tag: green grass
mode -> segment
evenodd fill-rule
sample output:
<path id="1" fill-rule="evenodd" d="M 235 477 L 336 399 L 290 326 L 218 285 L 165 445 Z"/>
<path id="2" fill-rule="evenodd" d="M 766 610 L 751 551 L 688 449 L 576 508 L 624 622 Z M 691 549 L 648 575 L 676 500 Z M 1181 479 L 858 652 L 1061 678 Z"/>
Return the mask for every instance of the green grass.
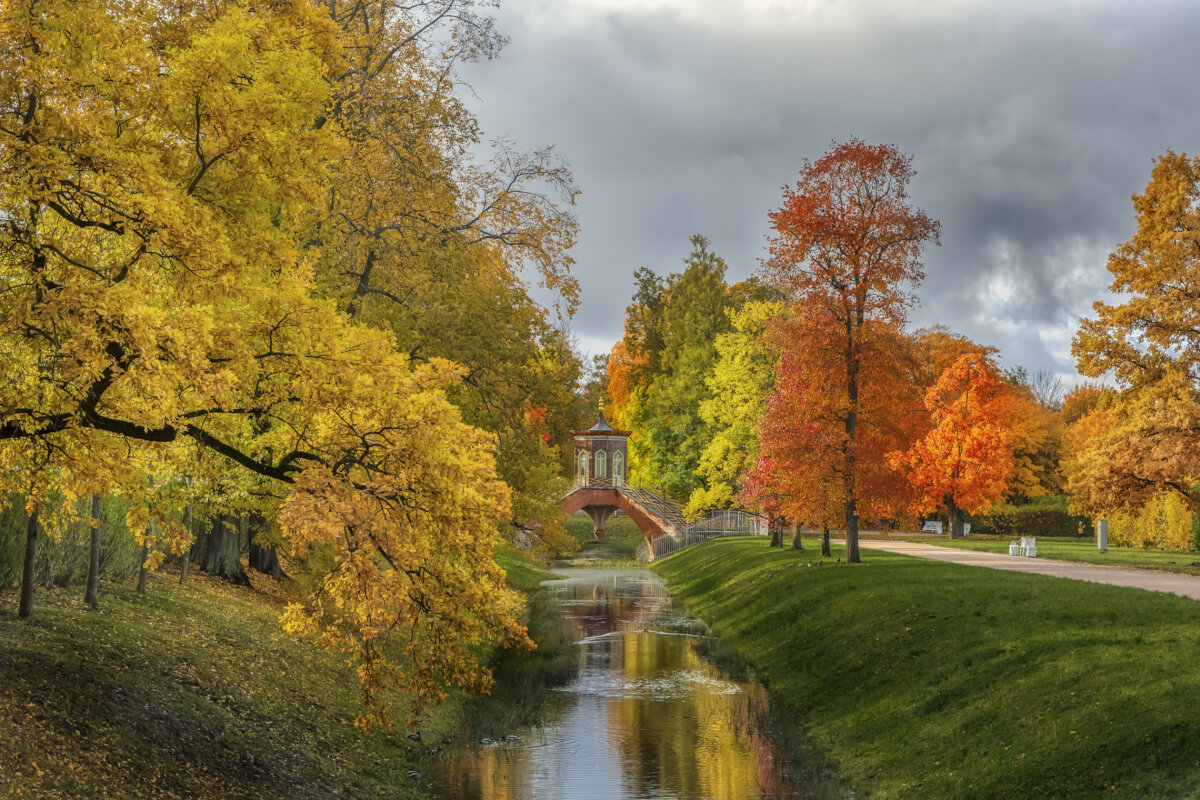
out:
<path id="1" fill-rule="evenodd" d="M 561 576 L 532 560 L 530 556 L 515 550 L 503 549 L 496 553 L 495 561 L 505 570 L 509 584 L 516 588 L 529 592 L 536 590 L 542 581 L 560 578 Z"/>
<path id="2" fill-rule="evenodd" d="M 1138 549 L 1110 546 L 1106 552 L 1098 552 L 1094 539 L 1036 537 L 1038 557 L 1077 562 L 1175 572 L 1185 574 L 1200 575 L 1200 553 Z M 1007 554 L 1009 544 L 1014 537 L 978 537 L 974 536 L 965 539 L 923 538 L 915 541 L 941 546 Z"/>
<path id="3" fill-rule="evenodd" d="M 282 633 L 279 599 L 193 572 L 184 588 L 177 587 L 177 572 L 153 575 L 148 596 L 139 598 L 130 585 L 101 584 L 101 612 L 84 611 L 81 587 L 37 592 L 33 620 L 15 619 L 16 593 L 0 593 L 0 797 L 71 798 L 162 797 L 209 798 L 415 798 L 425 796 L 423 783 L 407 776 L 408 769 L 425 770 L 424 751 L 428 744 L 448 737 L 489 710 L 475 699 L 458 694 L 420 719 L 423 743 L 407 740 L 404 729 L 363 731 L 352 724 L 360 711 L 356 676 L 344 660 Z M 502 698 L 524 689 L 531 676 L 554 676 L 569 667 L 553 610 L 535 601 L 529 614 L 530 633 L 541 646 L 532 653 L 507 651 L 497 654 L 497 695 Z M 515 586 L 526 588 L 554 575 L 513 551 L 497 556 Z M 392 716 L 402 724 L 407 708 L 398 702 Z"/>
<path id="4" fill-rule="evenodd" d="M 862 798 L 1200 798 L 1200 605 L 1192 600 L 1135 590 L 926 561 L 868 550 L 861 565 L 804 566 L 815 559 L 812 550 L 770 549 L 763 539 L 724 539 L 697 546 L 653 563 L 688 609 L 703 618 L 753 664 L 774 695 L 802 718 L 815 745 Z"/>
<path id="5" fill-rule="evenodd" d="M 592 520 L 582 513 L 578 513 L 567 519 L 565 531 L 579 542 L 579 549 L 558 560 L 563 564 L 587 564 L 593 566 L 624 566 L 635 563 L 638 549 L 645 541 L 642 533 L 635 522 L 627 516 L 621 515 L 611 517 L 606 524 L 606 535 L 601 539 L 595 539 Z"/>

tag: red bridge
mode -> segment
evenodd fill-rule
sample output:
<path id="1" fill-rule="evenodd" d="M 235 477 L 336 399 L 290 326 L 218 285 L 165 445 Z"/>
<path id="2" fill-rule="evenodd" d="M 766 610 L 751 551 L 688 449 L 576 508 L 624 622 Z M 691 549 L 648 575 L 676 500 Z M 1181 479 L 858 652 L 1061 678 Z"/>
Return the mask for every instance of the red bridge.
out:
<path id="1" fill-rule="evenodd" d="M 765 529 L 756 516 L 738 511 L 715 511 L 689 524 L 685 521 L 681 508 L 667 496 L 644 488 L 626 486 L 628 432 L 615 430 L 606 421 L 601 410 L 596 424 L 590 429 L 573 432 L 575 447 L 575 489 L 562 500 L 562 512 L 570 515 L 582 510 L 592 519 L 596 538 L 604 536 L 606 521 L 619 509 L 637 523 L 645 538 L 652 558 L 714 536 L 737 534 L 759 534 Z"/>

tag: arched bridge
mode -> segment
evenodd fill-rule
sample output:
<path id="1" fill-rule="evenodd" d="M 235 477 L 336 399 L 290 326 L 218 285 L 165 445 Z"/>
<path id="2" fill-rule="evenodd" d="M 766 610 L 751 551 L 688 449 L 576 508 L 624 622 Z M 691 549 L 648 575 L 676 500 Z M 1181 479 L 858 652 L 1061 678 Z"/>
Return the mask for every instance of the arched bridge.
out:
<path id="1" fill-rule="evenodd" d="M 605 531 L 605 524 L 614 511 L 619 509 L 630 517 L 639 526 L 648 543 L 665 534 L 680 534 L 686 527 L 681 510 L 673 502 L 646 489 L 621 486 L 591 484 L 578 487 L 562 500 L 562 511 L 568 515 L 584 510 L 593 521 L 595 536 L 602 537 Z"/>
<path id="2" fill-rule="evenodd" d="M 685 522 L 681 508 L 667 497 L 640 487 L 627 486 L 625 480 L 629 432 L 613 429 L 607 422 L 601 409 L 596 424 L 586 430 L 573 431 L 574 441 L 575 489 L 562 500 L 562 509 L 567 516 L 583 510 L 591 517 L 597 538 L 604 536 L 605 524 L 614 511 L 621 510 L 637 523 L 646 540 L 651 559 L 712 536 L 763 533 L 765 528 L 756 516 L 737 511 L 715 511 L 691 523 Z"/>

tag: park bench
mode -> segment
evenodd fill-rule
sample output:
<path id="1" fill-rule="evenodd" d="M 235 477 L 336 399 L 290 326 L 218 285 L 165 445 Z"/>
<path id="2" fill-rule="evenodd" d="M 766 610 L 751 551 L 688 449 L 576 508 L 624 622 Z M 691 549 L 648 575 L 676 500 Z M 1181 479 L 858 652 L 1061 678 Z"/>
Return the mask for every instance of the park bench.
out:
<path id="1" fill-rule="evenodd" d="M 1035 537 L 1021 537 L 1019 541 L 1015 540 L 1010 543 L 1009 551 L 1009 555 L 1033 557 L 1037 557 Z"/>
<path id="2" fill-rule="evenodd" d="M 936 520 L 925 521 L 921 532 L 932 533 L 940 535 L 943 533 L 943 522 Z M 963 523 L 963 536 L 969 535 L 971 527 L 971 523 Z"/>

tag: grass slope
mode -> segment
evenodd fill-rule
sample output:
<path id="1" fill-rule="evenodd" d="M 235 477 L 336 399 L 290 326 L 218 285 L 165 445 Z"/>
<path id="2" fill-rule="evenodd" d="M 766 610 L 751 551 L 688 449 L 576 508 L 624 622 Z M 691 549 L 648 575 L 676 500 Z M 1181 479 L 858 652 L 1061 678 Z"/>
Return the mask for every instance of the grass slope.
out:
<path id="1" fill-rule="evenodd" d="M 1146 798 L 1200 798 L 1200 603 L 1170 595 L 939 563 L 867 550 L 863 564 L 808 566 L 816 550 L 769 549 L 764 539 L 713 540 L 653 563 L 688 609 L 707 620 L 754 665 L 777 699 L 802 716 L 813 741 L 861 796 L 876 798 Z"/>
<path id="2" fill-rule="evenodd" d="M 181 589 L 174 574 L 153 575 L 148 596 L 141 598 L 128 586 L 102 584 L 100 613 L 83 610 L 81 587 L 37 593 L 33 621 L 15 619 L 15 594 L 0 595 L 0 797 L 71 798 L 329 798 L 423 797 L 423 785 L 408 776 L 408 769 L 423 769 L 424 747 L 452 734 L 472 716 L 471 699 L 457 696 L 422 719 L 423 743 L 406 740 L 404 730 L 363 732 L 352 724 L 360 709 L 356 678 L 343 659 L 286 636 L 279 627 L 280 600 L 195 573 Z M 497 555 L 514 585 L 528 588 L 553 575 L 512 551 Z M 551 634 L 541 650 L 501 657 L 498 677 L 520 665 L 528 672 L 550 658 L 560 660 L 561 642 Z M 530 629 L 550 627 L 535 614 Z M 403 707 L 393 717 L 403 722 Z"/>

